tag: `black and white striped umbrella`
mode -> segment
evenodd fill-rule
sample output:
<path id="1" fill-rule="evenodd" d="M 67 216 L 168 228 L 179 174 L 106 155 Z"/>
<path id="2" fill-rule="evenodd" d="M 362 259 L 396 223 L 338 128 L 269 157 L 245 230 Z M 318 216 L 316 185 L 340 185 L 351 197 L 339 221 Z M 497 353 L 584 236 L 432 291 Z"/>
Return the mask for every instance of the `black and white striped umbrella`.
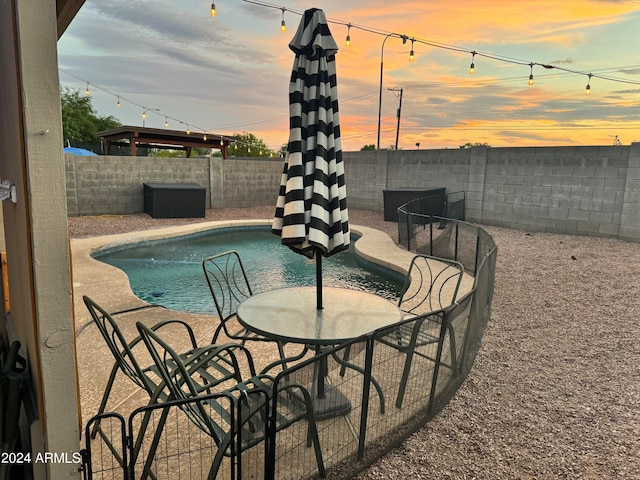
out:
<path id="1" fill-rule="evenodd" d="M 290 114 L 290 135 L 273 225 L 273 232 L 281 236 L 282 243 L 294 250 L 316 260 L 318 308 L 322 308 L 321 256 L 328 256 L 348 248 L 350 239 L 339 120 L 335 58 L 338 48 L 331 34 L 323 11 L 319 9 L 308 9 L 304 14 L 298 29 L 289 46 L 295 54 L 289 92 Z"/>

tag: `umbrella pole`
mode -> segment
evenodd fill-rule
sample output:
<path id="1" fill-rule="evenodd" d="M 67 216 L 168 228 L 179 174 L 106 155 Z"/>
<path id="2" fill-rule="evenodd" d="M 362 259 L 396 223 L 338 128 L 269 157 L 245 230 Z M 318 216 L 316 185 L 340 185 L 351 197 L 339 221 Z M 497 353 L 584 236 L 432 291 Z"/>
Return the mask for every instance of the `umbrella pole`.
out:
<path id="1" fill-rule="evenodd" d="M 316 252 L 316 283 L 317 305 L 317 309 L 319 310 L 323 309 L 322 288 L 322 255 L 318 249 Z"/>

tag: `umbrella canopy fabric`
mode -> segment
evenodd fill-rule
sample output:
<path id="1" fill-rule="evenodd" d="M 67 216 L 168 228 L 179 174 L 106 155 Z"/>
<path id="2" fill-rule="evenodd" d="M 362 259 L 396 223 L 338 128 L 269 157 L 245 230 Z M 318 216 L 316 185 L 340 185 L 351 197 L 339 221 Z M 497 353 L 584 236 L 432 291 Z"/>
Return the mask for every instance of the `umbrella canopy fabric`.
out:
<path id="1" fill-rule="evenodd" d="M 89 150 L 81 148 L 75 147 L 64 147 L 64 153 L 68 153 L 79 156 L 96 156 L 97 154 Z"/>
<path id="2" fill-rule="evenodd" d="M 289 90 L 290 110 L 290 134 L 272 230 L 275 234 L 280 235 L 283 243 L 295 251 L 310 257 L 329 256 L 349 247 L 350 237 L 340 134 L 335 57 L 338 47 L 330 32 L 324 12 L 318 9 L 308 9 L 304 14 L 298 29 L 289 46 L 295 55 Z"/>

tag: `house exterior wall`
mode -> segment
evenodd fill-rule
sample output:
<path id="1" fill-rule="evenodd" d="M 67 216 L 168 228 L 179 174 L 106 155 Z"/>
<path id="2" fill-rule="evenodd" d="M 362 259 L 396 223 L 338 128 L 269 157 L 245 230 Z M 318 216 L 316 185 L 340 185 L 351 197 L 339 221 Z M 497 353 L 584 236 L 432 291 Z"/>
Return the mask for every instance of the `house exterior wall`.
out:
<path id="1" fill-rule="evenodd" d="M 5 312 L 0 323 L 3 340 L 21 342 L 20 354 L 28 361 L 28 377 L 24 385 L 20 431 L 24 449 L 30 447 L 33 458 L 39 453 L 49 452 L 60 454 L 77 451 L 80 434 L 80 424 L 75 361 L 75 337 L 71 297 L 72 293 L 68 237 L 66 219 L 64 162 L 62 152 L 62 128 L 56 44 L 57 40 L 56 5 L 54 0 L 11 0 L 0 3 L 0 28 L 3 40 L 0 47 L 0 96 L 2 103 L 0 110 L 0 178 L 13 181 L 16 187 L 16 202 L 2 201 L 3 233 L 7 256 L 7 266 L 11 311 Z M 79 466 L 59 463 L 34 464 L 25 468 L 25 478 L 80 478 Z"/>

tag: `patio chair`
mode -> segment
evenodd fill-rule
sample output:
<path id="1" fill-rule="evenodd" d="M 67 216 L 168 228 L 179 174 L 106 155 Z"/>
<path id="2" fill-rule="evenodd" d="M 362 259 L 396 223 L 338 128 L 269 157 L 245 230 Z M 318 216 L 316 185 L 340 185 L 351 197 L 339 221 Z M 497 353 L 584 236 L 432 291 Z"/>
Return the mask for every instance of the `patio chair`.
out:
<path id="1" fill-rule="evenodd" d="M 405 354 L 406 357 L 396 403 L 396 408 L 401 408 L 414 354 L 435 361 L 436 359 L 427 352 L 423 352 L 420 348 L 438 343 L 440 338 L 440 323 L 432 320 L 440 317 L 425 313 L 442 311 L 451 305 L 455 304 L 464 272 L 464 267 L 459 262 L 426 255 L 416 255 L 411 262 L 398 304 L 402 311 L 406 313 L 405 319 L 417 318 L 414 322 L 404 322 L 390 333 L 379 338 L 379 341 Z M 441 363 L 452 370 L 454 376 L 457 375 L 457 363 L 455 333 L 450 322 L 445 322 L 449 337 L 450 364 Z"/>
<path id="2" fill-rule="evenodd" d="M 284 351 L 284 343 L 275 341 L 264 336 L 250 331 L 243 327 L 237 322 L 236 315 L 238 305 L 244 300 L 253 294 L 246 272 L 238 252 L 232 250 L 205 258 L 202 263 L 203 269 L 220 321 L 214 332 L 211 344 L 217 343 L 220 333 L 224 332 L 229 339 L 240 341 L 243 345 L 248 341 L 276 342 L 281 360 L 274 362 L 263 369 L 263 372 L 268 371 L 276 365 L 281 365 L 286 369 L 286 362 L 300 359 L 309 351 L 306 346 L 299 355 L 287 357 Z"/>
<path id="3" fill-rule="evenodd" d="M 141 340 L 140 335 L 128 343 L 114 318 L 115 314 L 111 314 L 89 297 L 83 295 L 83 300 L 92 318 L 113 356 L 115 361 L 105 388 L 97 416 L 102 415 L 105 411 L 109 397 L 112 391 L 116 376 L 119 370 L 135 384 L 149 394 L 150 404 L 166 398 L 167 394 L 164 390 L 162 378 L 158 375 L 155 365 L 142 367 L 134 354 L 134 349 Z M 151 327 L 154 331 L 170 325 L 177 325 L 185 329 L 191 348 L 197 348 L 195 337 L 191 328 L 185 322 L 178 320 L 165 320 Z M 99 434 L 120 464 L 123 465 L 123 460 L 107 434 L 101 429 L 99 419 L 94 424 L 91 434 L 92 440 Z M 134 448 L 138 448 L 142 439 L 139 439 Z M 146 353 L 145 348 L 140 353 Z"/>
<path id="4" fill-rule="evenodd" d="M 224 457 L 231 457 L 233 462 L 244 451 L 265 441 L 265 456 L 269 447 L 267 428 L 274 432 L 282 430 L 305 418 L 308 422 L 307 447 L 314 446 L 319 475 L 324 478 L 325 472 L 311 397 L 308 391 L 300 385 L 286 382 L 275 391 L 273 378 L 265 374 L 257 375 L 250 352 L 241 344 L 212 345 L 197 350 L 186 356 L 178 355 L 172 347 L 154 331 L 138 321 L 137 328 L 153 360 L 170 393 L 169 400 L 179 400 L 196 399 L 192 402 L 180 402 L 178 406 L 196 426 L 213 439 L 218 448 L 211 464 L 208 478 L 215 478 Z M 232 393 L 236 398 L 236 412 L 240 412 L 239 418 L 233 418 L 233 415 L 214 393 Z M 147 459 L 147 467 L 151 462 L 154 452 L 160 438 L 156 431 Z M 217 374 L 222 369 L 232 368 L 236 371 L 232 381 Z M 237 425 L 238 435 L 234 434 L 233 425 Z M 272 408 L 275 400 L 277 408 Z"/>

